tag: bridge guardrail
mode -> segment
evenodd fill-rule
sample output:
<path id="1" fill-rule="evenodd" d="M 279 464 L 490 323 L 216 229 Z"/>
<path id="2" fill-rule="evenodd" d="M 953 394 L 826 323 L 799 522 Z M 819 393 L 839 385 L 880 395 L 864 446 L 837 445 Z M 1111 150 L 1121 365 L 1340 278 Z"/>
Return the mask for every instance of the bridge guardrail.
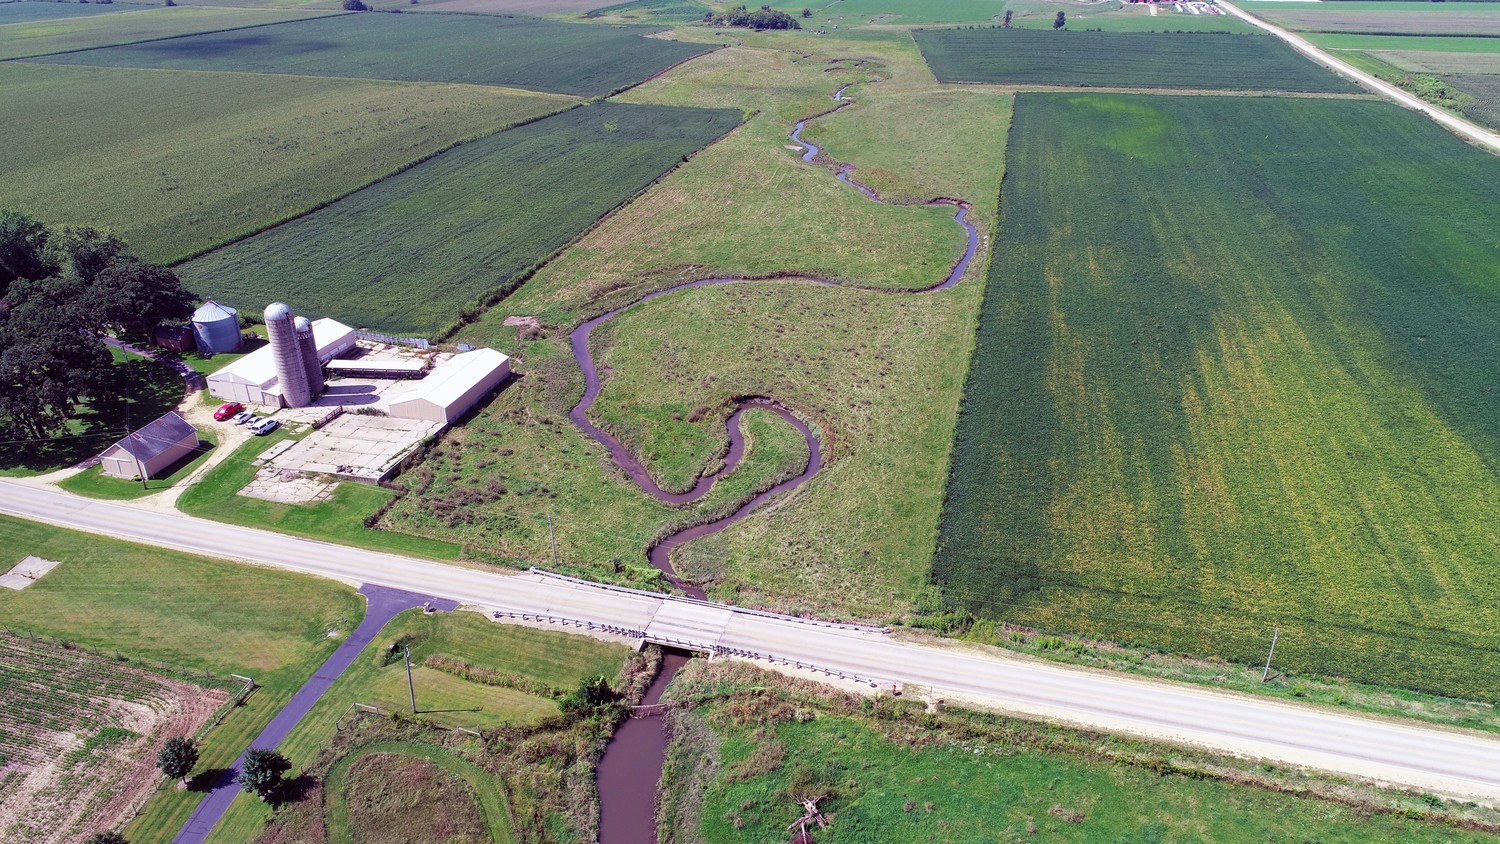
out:
<path id="1" fill-rule="evenodd" d="M 581 578 L 547 571 L 533 566 L 528 569 L 530 573 L 591 587 L 648 597 L 726 610 L 731 612 L 824 627 L 862 632 L 889 633 L 889 627 L 829 621 L 748 608 L 699 599 L 673 595 L 596 582 Z"/>

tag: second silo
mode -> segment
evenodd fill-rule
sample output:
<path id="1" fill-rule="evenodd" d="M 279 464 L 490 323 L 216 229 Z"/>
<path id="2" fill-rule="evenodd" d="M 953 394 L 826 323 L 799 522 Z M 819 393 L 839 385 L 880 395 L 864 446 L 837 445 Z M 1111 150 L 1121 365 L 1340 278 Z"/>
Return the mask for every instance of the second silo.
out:
<path id="1" fill-rule="evenodd" d="M 197 348 L 201 352 L 208 354 L 219 354 L 237 352 L 241 346 L 241 334 L 237 310 L 208 299 L 193 313 L 191 320 Z"/>
<path id="2" fill-rule="evenodd" d="M 283 405 L 287 407 L 304 407 L 310 403 L 311 395 L 306 368 L 303 362 L 293 314 L 286 304 L 277 302 L 268 306 L 264 313 L 268 339 Z"/>
<path id="3" fill-rule="evenodd" d="M 300 351 L 307 378 L 310 394 L 315 397 L 324 391 L 325 386 L 319 353 L 312 324 L 306 317 L 298 316 L 294 321 Z"/>

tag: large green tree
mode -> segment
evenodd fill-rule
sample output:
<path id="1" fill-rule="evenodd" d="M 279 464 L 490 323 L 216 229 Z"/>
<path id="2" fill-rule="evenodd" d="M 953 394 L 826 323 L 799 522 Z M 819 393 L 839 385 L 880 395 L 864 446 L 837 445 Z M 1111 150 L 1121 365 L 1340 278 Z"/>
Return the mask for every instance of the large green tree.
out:
<path id="1" fill-rule="evenodd" d="M 65 228 L 54 231 L 21 212 L 0 210 L 0 432 L 12 438 L 40 439 L 66 433 L 69 417 L 84 399 L 113 399 L 117 385 L 112 356 L 99 340 L 107 333 L 146 336 L 162 322 L 187 318 L 195 300 L 170 270 L 147 263 L 129 254 L 123 240 L 90 228 Z"/>

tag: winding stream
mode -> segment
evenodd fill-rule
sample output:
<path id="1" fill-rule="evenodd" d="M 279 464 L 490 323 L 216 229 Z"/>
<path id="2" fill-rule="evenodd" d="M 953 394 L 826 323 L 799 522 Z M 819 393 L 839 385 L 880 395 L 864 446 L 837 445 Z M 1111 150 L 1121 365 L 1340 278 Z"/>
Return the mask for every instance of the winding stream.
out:
<path id="1" fill-rule="evenodd" d="M 686 289 L 767 280 L 751 278 L 706 278 L 659 290 L 580 324 L 570 335 L 572 353 L 585 379 L 585 394 L 568 415 L 577 426 L 607 449 L 612 459 L 646 494 L 673 506 L 695 502 L 709 493 L 715 481 L 737 468 L 747 449 L 740 419 L 748 408 L 766 409 L 784 419 L 803 435 L 810 454 L 806 468 L 800 474 L 756 495 L 727 516 L 675 532 L 647 548 L 650 561 L 676 587 L 692 597 L 704 598 L 704 590 L 678 578 L 670 562 L 671 551 L 686 542 L 719 532 L 740 521 L 768 501 L 802 485 L 817 474 L 825 463 L 821 443 L 807 423 L 775 398 L 763 396 L 738 397 L 726 424 L 730 446 L 720 469 L 700 477 L 691 490 L 677 494 L 661 489 L 644 466 L 617 438 L 593 425 L 587 417 L 602 391 L 602 382 L 590 348 L 592 330 L 626 311 L 652 299 Z M 667 740 L 661 715 L 626 721 L 611 739 L 598 765 L 596 781 L 600 797 L 600 844 L 653 844 L 659 839 L 655 811 Z M 979 235 L 968 219 L 968 205 L 961 200 L 941 198 L 927 204 L 957 206 L 954 219 L 967 233 L 967 247 L 962 257 L 943 280 L 921 290 L 892 290 L 887 292 L 913 294 L 945 289 L 959 283 L 979 248 Z M 655 703 L 687 659 L 684 655 L 668 653 L 643 703 Z M 835 163 L 836 177 L 874 201 L 883 202 L 876 191 L 852 179 L 853 165 Z M 805 149 L 802 160 L 813 164 L 821 149 L 800 137 L 808 120 L 797 121 L 789 137 Z M 827 114 L 849 105 L 846 84 L 833 94 L 836 105 Z M 828 286 L 845 286 L 827 279 L 803 278 L 804 282 Z"/>
<path id="2" fill-rule="evenodd" d="M 651 292 L 630 303 L 583 322 L 570 335 L 572 353 L 585 379 L 585 394 L 568 415 L 577 426 L 607 449 L 613 461 L 647 494 L 667 504 L 678 505 L 694 502 L 707 495 L 716 481 L 736 469 L 745 454 L 745 440 L 740 421 L 745 409 L 758 408 L 773 412 L 795 427 L 804 437 L 811 457 L 804 472 L 759 494 L 725 517 L 681 530 L 662 539 L 647 549 L 651 564 L 665 574 L 670 583 L 692 597 L 704 598 L 703 589 L 679 579 L 670 562 L 670 551 L 689 541 L 722 531 L 740 521 L 769 500 L 801 485 L 820 471 L 824 462 L 820 441 L 808 425 L 789 408 L 771 397 L 757 396 L 736 398 L 736 409 L 726 421 L 730 447 L 719 470 L 700 476 L 693 488 L 680 494 L 662 490 L 642 464 L 617 438 L 589 422 L 588 415 L 602 391 L 602 382 L 590 348 L 590 338 L 594 329 L 624 312 L 656 298 L 687 289 L 767 280 L 763 278 L 706 278 Z M 968 220 L 969 207 L 961 200 L 941 198 L 927 204 L 956 206 L 955 221 L 966 231 L 967 241 L 965 253 L 942 281 L 918 290 L 893 290 L 888 292 L 912 294 L 946 289 L 961 281 L 979 246 L 978 232 Z M 852 179 L 853 164 L 835 163 L 836 178 L 858 190 L 873 201 L 882 202 L 876 191 Z M 801 159 L 813 163 L 821 149 L 801 137 L 809 118 L 796 122 L 789 138 L 805 149 Z M 854 102 L 843 95 L 851 85 L 844 85 L 833 94 L 836 104 L 825 116 Z M 826 286 L 848 286 L 827 279 L 805 278 L 804 282 Z"/>

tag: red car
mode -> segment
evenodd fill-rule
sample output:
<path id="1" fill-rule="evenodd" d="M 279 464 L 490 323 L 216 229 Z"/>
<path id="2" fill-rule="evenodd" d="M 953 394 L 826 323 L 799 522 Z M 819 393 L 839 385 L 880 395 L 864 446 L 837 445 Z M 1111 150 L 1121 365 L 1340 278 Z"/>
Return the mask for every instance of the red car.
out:
<path id="1" fill-rule="evenodd" d="M 244 404 L 237 402 L 230 402 L 224 404 L 214 412 L 213 417 L 216 421 L 224 421 L 232 417 L 244 409 Z"/>

